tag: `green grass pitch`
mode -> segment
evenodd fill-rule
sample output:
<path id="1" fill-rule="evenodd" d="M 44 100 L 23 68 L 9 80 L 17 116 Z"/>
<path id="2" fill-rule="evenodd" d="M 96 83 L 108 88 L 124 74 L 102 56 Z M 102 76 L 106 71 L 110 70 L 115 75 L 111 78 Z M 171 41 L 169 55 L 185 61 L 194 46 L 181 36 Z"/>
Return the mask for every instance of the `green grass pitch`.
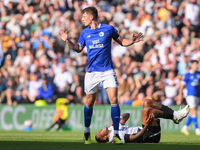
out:
<path id="1" fill-rule="evenodd" d="M 176 134 L 177 133 L 162 133 L 161 139 L 160 143 L 156 144 L 144 144 L 142 143 L 117 145 L 108 143 L 102 144 L 97 144 L 94 138 L 95 133 L 92 133 L 92 144 L 90 145 L 84 145 L 83 142 L 83 133 L 81 132 L 72 132 L 68 131 L 62 132 L 18 132 L 14 131 L 4 132 L 0 131 L 0 150 L 113 150 L 122 150 L 131 149 L 138 150 L 142 149 L 147 150 L 195 150 L 195 149 L 199 150 L 200 148 L 200 136 L 195 136 L 197 135 L 193 134 L 186 136 L 180 133 Z"/>

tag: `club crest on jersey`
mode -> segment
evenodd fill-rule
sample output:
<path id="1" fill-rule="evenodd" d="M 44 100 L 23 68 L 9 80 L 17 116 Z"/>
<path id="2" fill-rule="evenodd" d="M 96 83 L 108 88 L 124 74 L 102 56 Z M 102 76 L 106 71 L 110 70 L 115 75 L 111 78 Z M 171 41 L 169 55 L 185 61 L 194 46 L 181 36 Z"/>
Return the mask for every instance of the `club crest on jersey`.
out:
<path id="1" fill-rule="evenodd" d="M 90 38 L 91 36 L 92 35 L 88 35 L 87 38 Z"/>
<path id="2" fill-rule="evenodd" d="M 104 36 L 104 32 L 101 32 L 100 31 L 99 36 L 103 37 L 101 36 Z"/>

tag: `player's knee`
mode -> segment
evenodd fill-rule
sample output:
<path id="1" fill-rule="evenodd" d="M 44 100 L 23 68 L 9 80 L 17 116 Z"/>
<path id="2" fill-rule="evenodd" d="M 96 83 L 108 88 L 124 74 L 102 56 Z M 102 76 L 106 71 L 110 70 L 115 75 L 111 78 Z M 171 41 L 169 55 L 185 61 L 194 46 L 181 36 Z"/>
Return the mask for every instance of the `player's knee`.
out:
<path id="1" fill-rule="evenodd" d="M 143 107 L 150 107 L 151 105 L 151 101 L 153 100 L 147 99 L 146 98 L 143 104 Z"/>
<path id="2" fill-rule="evenodd" d="M 142 110 L 142 114 L 148 116 L 149 112 L 150 114 L 151 108 L 149 107 L 144 107 Z"/>
<path id="3" fill-rule="evenodd" d="M 95 103 L 91 101 L 87 101 L 86 104 L 89 108 L 93 106 L 94 104 Z"/>
<path id="4" fill-rule="evenodd" d="M 95 97 L 91 96 L 87 96 L 86 99 L 86 103 L 88 107 L 92 107 L 93 106 L 95 101 Z"/>
<path id="5" fill-rule="evenodd" d="M 114 97 L 110 98 L 110 103 L 113 104 L 118 104 L 118 100 L 116 96 L 112 96 Z"/>

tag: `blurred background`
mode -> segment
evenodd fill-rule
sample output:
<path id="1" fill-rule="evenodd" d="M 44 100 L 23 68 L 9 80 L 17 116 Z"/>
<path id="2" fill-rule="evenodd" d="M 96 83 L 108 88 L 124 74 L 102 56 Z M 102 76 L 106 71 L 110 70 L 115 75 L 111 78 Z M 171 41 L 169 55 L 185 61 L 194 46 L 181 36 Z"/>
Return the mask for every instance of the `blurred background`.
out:
<path id="1" fill-rule="evenodd" d="M 99 22 L 112 25 L 116 28 L 121 36 L 125 38 L 131 38 L 132 34 L 140 32 L 144 33 L 144 41 L 128 47 L 122 47 L 113 41 L 111 52 L 115 70 L 118 78 L 119 87 L 118 96 L 120 105 L 138 106 L 143 104 L 143 99 L 147 96 L 165 105 L 176 105 L 177 97 L 180 84 L 184 74 L 189 71 L 191 59 L 200 59 L 200 20 L 200 9 L 198 0 L 4 0 L 0 0 L 0 7 L 0 103 L 9 105 L 28 104 L 32 104 L 39 100 L 44 100 L 46 104 L 55 104 L 58 98 L 64 98 L 67 104 L 76 105 L 85 103 L 84 84 L 84 75 L 86 70 L 87 60 L 87 50 L 85 49 L 80 53 L 76 53 L 57 37 L 61 28 L 68 32 L 71 40 L 78 43 L 79 36 L 84 27 L 81 22 L 81 10 L 89 6 L 93 6 L 97 7 L 99 15 Z M 102 85 L 100 85 L 96 104 L 103 105 L 109 104 L 108 97 Z"/>

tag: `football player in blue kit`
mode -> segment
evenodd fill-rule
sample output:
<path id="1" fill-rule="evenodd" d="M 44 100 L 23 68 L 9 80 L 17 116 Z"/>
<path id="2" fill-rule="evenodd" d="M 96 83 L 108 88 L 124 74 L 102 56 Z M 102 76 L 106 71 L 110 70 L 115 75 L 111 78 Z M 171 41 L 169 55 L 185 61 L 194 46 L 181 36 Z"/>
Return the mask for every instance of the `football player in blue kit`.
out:
<path id="1" fill-rule="evenodd" d="M 146 98 L 143 104 L 142 115 L 142 127 L 128 126 L 125 125 L 126 121 L 128 120 L 130 115 L 127 113 L 123 114 L 119 123 L 119 135 L 123 143 L 159 143 L 161 137 L 161 133 L 160 120 L 157 118 L 162 118 L 169 119 L 173 120 L 176 124 L 180 123 L 189 113 L 189 105 L 187 105 L 182 109 L 178 111 L 173 110 L 167 106 L 161 104 L 151 99 L 147 98 Z M 105 127 L 104 129 L 100 129 L 97 133 L 95 137 L 96 141 L 99 143 L 107 143 L 105 142 L 113 143 L 113 127 L 111 122 L 111 126 L 109 128 Z"/>
<path id="2" fill-rule="evenodd" d="M 197 60 L 191 60 L 191 68 L 189 72 L 185 74 L 185 76 L 182 82 L 181 86 L 179 90 L 179 97 L 178 104 L 181 104 L 183 99 L 182 92 L 183 92 L 183 88 L 186 87 L 187 93 L 186 101 L 187 103 L 190 107 L 191 111 L 190 110 L 190 115 L 187 120 L 185 124 L 181 130 L 182 133 L 189 136 L 188 127 L 191 122 L 193 122 L 195 129 L 196 135 L 200 135 L 200 131 L 198 127 L 197 116 L 197 108 L 199 104 L 200 94 L 200 72 L 198 71 L 197 71 L 199 63 Z"/>
<path id="3" fill-rule="evenodd" d="M 113 26 L 99 23 L 98 20 L 98 13 L 96 7 L 86 7 L 82 12 L 82 21 L 84 25 L 88 27 L 83 30 L 79 38 L 78 43 L 74 43 L 69 39 L 68 34 L 61 29 L 59 31 L 59 36 L 62 40 L 66 42 L 70 48 L 79 53 L 86 47 L 88 55 L 88 60 L 87 69 L 85 77 L 85 83 L 86 103 L 84 109 L 84 113 L 85 129 L 84 134 L 85 144 L 91 144 L 90 125 L 93 112 L 93 106 L 95 102 L 97 95 L 99 85 L 102 81 L 103 86 L 106 90 L 111 104 L 111 117 L 113 121 L 114 130 L 114 134 L 113 139 L 117 145 L 123 143 L 119 137 L 118 132 L 120 116 L 120 109 L 118 104 L 117 93 L 118 87 L 117 78 L 113 68 L 113 64 L 111 54 L 111 43 L 113 39 L 122 46 L 129 46 L 140 41 L 142 41 L 143 35 L 142 33 L 138 33 L 137 35 L 133 34 L 132 39 L 125 39 L 120 36 L 117 31 Z"/>

